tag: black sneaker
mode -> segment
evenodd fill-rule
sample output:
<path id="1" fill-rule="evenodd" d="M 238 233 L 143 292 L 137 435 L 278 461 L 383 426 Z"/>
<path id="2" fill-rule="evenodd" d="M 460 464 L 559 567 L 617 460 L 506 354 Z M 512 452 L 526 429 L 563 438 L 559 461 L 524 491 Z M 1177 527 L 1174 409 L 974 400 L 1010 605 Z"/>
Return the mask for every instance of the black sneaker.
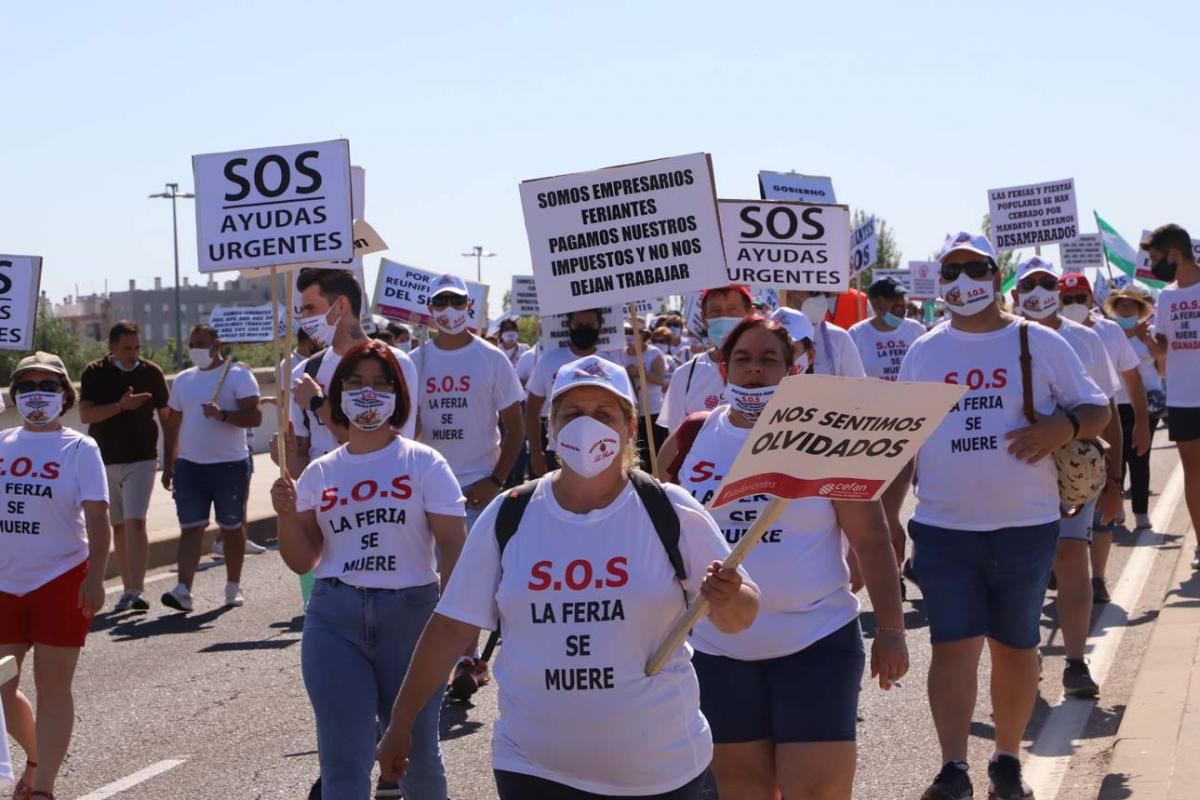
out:
<path id="1" fill-rule="evenodd" d="M 1021 779 L 1021 764 L 1016 757 L 1002 755 L 988 765 L 988 773 L 990 781 L 989 800 L 1034 800 L 1033 790 Z"/>
<path id="2" fill-rule="evenodd" d="M 1093 595 L 1093 604 L 1106 604 L 1111 602 L 1111 597 L 1106 584 L 1106 580 L 1101 577 L 1093 577 L 1091 580 Z"/>
<path id="3" fill-rule="evenodd" d="M 1062 676 L 1065 696 L 1081 698 L 1096 698 L 1099 693 L 1099 686 L 1092 677 L 1086 663 L 1081 661 L 1068 660 Z"/>
<path id="4" fill-rule="evenodd" d="M 921 800 L 973 800 L 973 788 L 967 771 L 953 762 L 947 762 L 932 783 L 921 796 Z"/>
<path id="5" fill-rule="evenodd" d="M 403 794 L 399 782 L 390 781 L 386 781 L 381 778 L 377 780 L 374 796 L 375 800 L 389 800 L 392 798 L 403 798 Z"/>

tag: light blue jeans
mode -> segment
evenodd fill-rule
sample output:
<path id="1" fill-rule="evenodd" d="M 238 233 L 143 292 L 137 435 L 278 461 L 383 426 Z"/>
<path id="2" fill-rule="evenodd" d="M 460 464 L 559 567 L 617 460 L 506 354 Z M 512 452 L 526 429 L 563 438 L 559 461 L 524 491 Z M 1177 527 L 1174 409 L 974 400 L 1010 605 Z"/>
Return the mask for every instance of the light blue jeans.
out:
<path id="1" fill-rule="evenodd" d="M 323 798 L 335 800 L 366 800 L 373 794 L 370 780 L 378 737 L 390 719 L 392 705 L 398 693 L 420 635 L 439 600 L 437 583 L 399 590 L 361 590 L 324 579 L 316 581 L 306 614 L 302 642 L 302 673 L 316 719 Z M 439 744 L 439 725 L 443 691 L 439 690 L 420 712 L 414 726 L 408 772 L 401 784 L 406 800 L 447 800 L 447 783 Z"/>

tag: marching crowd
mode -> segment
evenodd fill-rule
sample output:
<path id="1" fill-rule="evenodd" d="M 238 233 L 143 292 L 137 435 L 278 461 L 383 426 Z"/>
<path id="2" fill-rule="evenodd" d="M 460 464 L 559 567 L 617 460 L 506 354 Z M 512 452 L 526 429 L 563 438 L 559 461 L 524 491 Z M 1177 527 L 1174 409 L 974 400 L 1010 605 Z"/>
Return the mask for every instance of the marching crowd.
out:
<path id="1" fill-rule="evenodd" d="M 1088 279 L 1035 256 L 1019 263 L 1011 297 L 1003 298 L 996 251 L 985 236 L 949 236 L 939 253 L 942 319 L 923 324 L 900 283 L 886 278 L 871 282 L 865 298 L 789 290 L 779 308 L 761 308 L 745 285 L 704 291 L 696 331 L 676 312 L 628 323 L 619 350 L 598 350 L 605 314 L 596 308 L 567 315 L 568 345 L 554 350 L 522 344 L 516 320 L 506 317 L 487 339 L 471 331 L 467 286 L 452 274 L 432 282 L 428 306 L 437 334 L 417 347 L 402 325 L 368 335 L 362 290 L 350 271 L 305 269 L 299 275 L 301 349 L 284 365 L 294 384 L 285 473 L 271 488 L 283 563 L 314 581 L 304 623 L 301 669 L 315 717 L 320 766 L 316 797 L 445 800 L 448 789 L 437 736 L 443 694 L 466 697 L 491 680 L 480 631 L 502 632 L 492 764 L 500 798 L 698 798 L 710 769 L 722 798 L 849 798 L 855 777 L 857 704 L 864 671 L 885 690 L 908 672 L 903 584 L 920 585 L 933 644 L 927 694 L 942 758 L 923 800 L 972 798 L 967 748 L 982 650 L 989 649 L 996 749 L 986 768 L 990 798 L 1032 798 L 1021 776 L 1020 745 L 1037 697 L 1041 609 L 1048 586 L 1054 589 L 1067 658 L 1061 685 L 1070 697 L 1099 696 L 1083 655 L 1092 605 L 1109 601 L 1105 569 L 1128 478 L 1134 528 L 1148 528 L 1151 435 L 1164 418 L 1184 468 L 1186 501 L 1194 524 L 1200 519 L 1200 349 L 1189 320 L 1200 317 L 1200 274 L 1186 230 L 1166 224 L 1142 243 L 1166 287 L 1157 295 L 1129 280 L 1098 303 Z M 138 328 L 120 321 L 109 334 L 109 355 L 84 369 L 78 395 L 60 358 L 39 351 L 14 370 L 8 396 L 24 423 L 0 433 L 0 468 L 7 501 L 0 519 L 0 656 L 32 657 L 38 713 L 13 679 L 0 687 L 8 732 L 27 757 L 14 798 L 50 798 L 74 725 L 72 677 L 93 616 L 104 606 L 103 579 L 112 539 L 123 586 L 115 611 L 146 611 L 147 515 L 163 435 L 161 483 L 174 497 L 180 529 L 177 585 L 161 597 L 163 606 L 189 613 L 203 531 L 215 517 L 227 573 L 225 604 L 241 606 L 250 458 L 246 434 L 261 425 L 263 399 L 252 371 L 224 356 L 216 329 L 198 324 L 188 336 L 189 367 L 168 384 L 160 367 L 139 357 Z M 877 503 L 810 498 L 789 502 L 739 568 L 721 562 L 765 510 L 769 497 L 753 496 L 712 510 L 707 505 L 778 384 L 790 375 L 959 383 L 967 391 Z M 1057 453 L 1067 446 L 1102 472 L 1102 487 L 1064 504 Z M 689 604 L 700 596 L 710 609 L 658 673 L 646 675 L 645 662 Z M 864 645 L 857 592 L 865 585 L 875 617 L 869 653 Z M 62 415 L 77 403 L 88 436 L 63 426 Z M 906 529 L 900 510 L 911 488 L 918 502 Z M 871 314 L 847 329 L 833 320 L 855 318 L 863 298 Z"/>

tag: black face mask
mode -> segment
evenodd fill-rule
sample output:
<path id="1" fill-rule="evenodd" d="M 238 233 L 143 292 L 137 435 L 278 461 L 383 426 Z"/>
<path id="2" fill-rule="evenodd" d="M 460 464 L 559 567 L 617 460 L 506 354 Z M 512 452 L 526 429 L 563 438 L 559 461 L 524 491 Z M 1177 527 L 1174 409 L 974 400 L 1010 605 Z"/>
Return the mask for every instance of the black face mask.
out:
<path id="1" fill-rule="evenodd" d="M 1152 265 L 1151 272 L 1156 279 L 1165 283 L 1170 283 L 1175 280 L 1177 267 L 1169 261 L 1165 256 Z"/>
<path id="2" fill-rule="evenodd" d="M 601 332 L 598 328 L 587 326 L 577 327 L 570 329 L 569 336 L 572 344 L 576 349 L 583 350 L 588 350 L 595 346 L 598 341 Z"/>

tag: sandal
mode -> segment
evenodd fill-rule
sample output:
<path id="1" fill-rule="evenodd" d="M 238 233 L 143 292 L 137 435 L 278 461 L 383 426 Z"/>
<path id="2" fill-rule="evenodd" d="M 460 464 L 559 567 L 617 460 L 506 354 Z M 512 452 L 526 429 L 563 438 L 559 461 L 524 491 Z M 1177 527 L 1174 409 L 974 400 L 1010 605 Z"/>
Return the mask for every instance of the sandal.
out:
<path id="1" fill-rule="evenodd" d="M 32 794 L 32 786 L 25 780 L 25 775 L 37 768 L 37 762 L 27 761 L 24 769 L 24 773 L 17 783 L 13 791 L 13 800 L 31 800 Z"/>

